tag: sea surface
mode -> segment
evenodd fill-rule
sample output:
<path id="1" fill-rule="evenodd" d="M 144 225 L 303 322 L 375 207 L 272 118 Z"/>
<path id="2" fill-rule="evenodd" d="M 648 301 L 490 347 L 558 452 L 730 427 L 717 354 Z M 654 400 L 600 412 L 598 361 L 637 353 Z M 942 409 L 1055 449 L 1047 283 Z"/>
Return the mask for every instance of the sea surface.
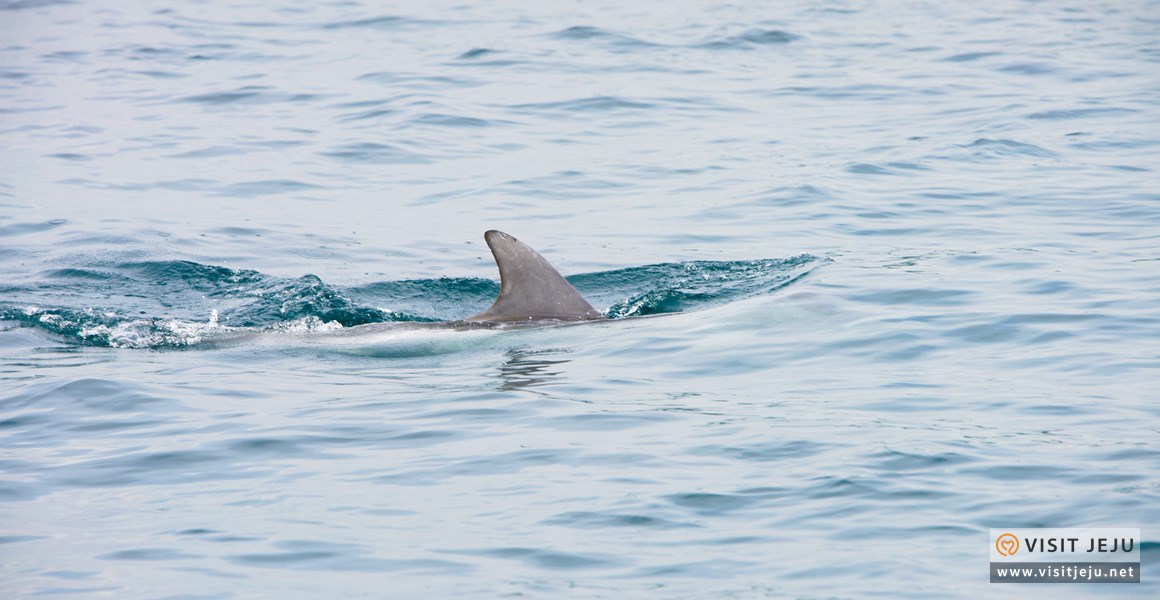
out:
<path id="1" fill-rule="evenodd" d="M 514 2 L 213 2 L 0 0 L 0 598 L 984 598 L 1160 596 L 1160 1 Z M 1142 527 L 1143 584 L 988 584 L 989 527 Z M 566 327 L 461 330 L 366 324 L 453 321 L 487 308 L 498 290 L 498 274 L 481 234 L 500 228 L 538 249 L 610 320 Z"/>

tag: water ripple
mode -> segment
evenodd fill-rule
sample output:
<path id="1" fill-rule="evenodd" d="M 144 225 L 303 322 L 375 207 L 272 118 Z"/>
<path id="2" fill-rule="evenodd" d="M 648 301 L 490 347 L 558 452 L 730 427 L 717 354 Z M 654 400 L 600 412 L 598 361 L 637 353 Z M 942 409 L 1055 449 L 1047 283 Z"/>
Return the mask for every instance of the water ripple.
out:
<path id="1" fill-rule="evenodd" d="M 288 102 L 292 103 L 311 102 L 326 98 L 326 95 L 300 93 L 296 94 L 268 91 L 272 88 L 260 86 L 246 86 L 233 91 L 200 94 L 179 99 L 179 101 L 207 105 L 244 104 L 268 104 Z"/>
<path id="2" fill-rule="evenodd" d="M 785 44 L 798 40 L 799 36 L 781 30 L 769 29 L 754 29 L 735 35 L 730 36 L 722 39 L 705 42 L 698 46 L 713 49 L 746 49 L 764 46 Z"/>
<path id="3" fill-rule="evenodd" d="M 524 111 L 542 111 L 572 113 L 607 112 L 649 109 L 655 107 L 655 104 L 639 100 L 633 100 L 611 96 L 594 96 L 560 101 L 511 105 L 511 110 Z"/>
<path id="4" fill-rule="evenodd" d="M 587 512 L 570 512 L 561 514 L 544 521 L 547 524 L 586 529 L 591 528 L 622 528 L 620 527 L 663 530 L 696 527 L 697 525 L 672 521 L 654 516 L 627 514 Z"/>
<path id="5" fill-rule="evenodd" d="M 452 553 L 490 558 L 519 561 L 536 567 L 550 570 L 581 571 L 596 569 L 608 569 L 623 566 L 626 561 L 619 556 L 578 553 L 570 553 L 544 549 L 517 547 L 505 547 L 499 548 L 470 551 L 457 550 Z"/>
<path id="6" fill-rule="evenodd" d="M 430 162 L 428 158 L 416 153 L 388 144 L 371 142 L 360 142 L 339 146 L 322 154 L 339 160 L 343 162 L 355 164 L 419 164 Z"/>

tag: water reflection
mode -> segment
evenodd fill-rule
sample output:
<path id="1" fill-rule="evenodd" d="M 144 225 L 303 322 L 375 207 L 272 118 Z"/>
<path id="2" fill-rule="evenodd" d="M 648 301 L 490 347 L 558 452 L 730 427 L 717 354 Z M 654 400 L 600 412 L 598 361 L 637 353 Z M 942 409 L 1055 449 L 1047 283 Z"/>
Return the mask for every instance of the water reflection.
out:
<path id="1" fill-rule="evenodd" d="M 524 389 L 541 386 L 554 382 L 560 382 L 561 371 L 557 366 L 571 361 L 567 359 L 552 360 L 545 357 L 556 357 L 566 354 L 566 350 L 560 349 L 538 350 L 513 349 L 506 352 L 507 358 L 499 368 L 500 389 L 506 391 Z"/>

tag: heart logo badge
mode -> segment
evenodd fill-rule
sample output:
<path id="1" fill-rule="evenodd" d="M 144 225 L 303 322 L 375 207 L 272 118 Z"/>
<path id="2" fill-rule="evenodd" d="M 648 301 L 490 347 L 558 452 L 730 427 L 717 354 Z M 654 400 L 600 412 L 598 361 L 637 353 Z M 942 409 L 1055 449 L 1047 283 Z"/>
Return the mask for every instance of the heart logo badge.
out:
<path id="1" fill-rule="evenodd" d="M 1017 553 L 1019 548 L 1019 539 L 1014 535 L 1009 533 L 1005 533 L 996 538 L 996 549 L 1001 556 L 1011 556 Z"/>

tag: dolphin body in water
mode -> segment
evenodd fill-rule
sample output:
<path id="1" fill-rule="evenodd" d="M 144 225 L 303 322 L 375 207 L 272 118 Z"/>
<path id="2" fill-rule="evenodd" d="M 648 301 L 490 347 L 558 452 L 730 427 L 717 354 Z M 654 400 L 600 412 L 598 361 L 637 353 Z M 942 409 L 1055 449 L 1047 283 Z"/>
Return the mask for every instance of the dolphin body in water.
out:
<path id="1" fill-rule="evenodd" d="M 534 249 L 510 235 L 491 229 L 483 234 L 498 266 L 501 282 L 499 294 L 491 307 L 481 313 L 458 320 L 442 322 L 382 322 L 329 330 L 295 333 L 252 332 L 238 336 L 227 335 L 206 341 L 211 345 L 230 345 L 236 343 L 282 344 L 292 340 L 296 343 L 327 346 L 331 349 L 378 356 L 417 356 L 450 352 L 472 347 L 480 343 L 475 336 L 465 336 L 455 332 L 544 328 L 608 320 L 605 316 L 591 306 L 571 284 Z M 446 337 L 438 332 L 453 334 Z"/>
<path id="2" fill-rule="evenodd" d="M 305 334 L 298 338 L 320 343 L 337 342 L 344 339 L 353 344 L 379 333 L 397 336 L 409 331 L 418 334 L 422 331 L 441 330 L 518 329 L 555 326 L 605 320 L 605 316 L 591 306 L 571 284 L 534 249 L 510 235 L 496 230 L 490 230 L 483 234 L 499 269 L 501 282 L 499 294 L 491 307 L 480 313 L 460 320 L 441 322 L 390 322 L 366 324 L 329 331 Z"/>

